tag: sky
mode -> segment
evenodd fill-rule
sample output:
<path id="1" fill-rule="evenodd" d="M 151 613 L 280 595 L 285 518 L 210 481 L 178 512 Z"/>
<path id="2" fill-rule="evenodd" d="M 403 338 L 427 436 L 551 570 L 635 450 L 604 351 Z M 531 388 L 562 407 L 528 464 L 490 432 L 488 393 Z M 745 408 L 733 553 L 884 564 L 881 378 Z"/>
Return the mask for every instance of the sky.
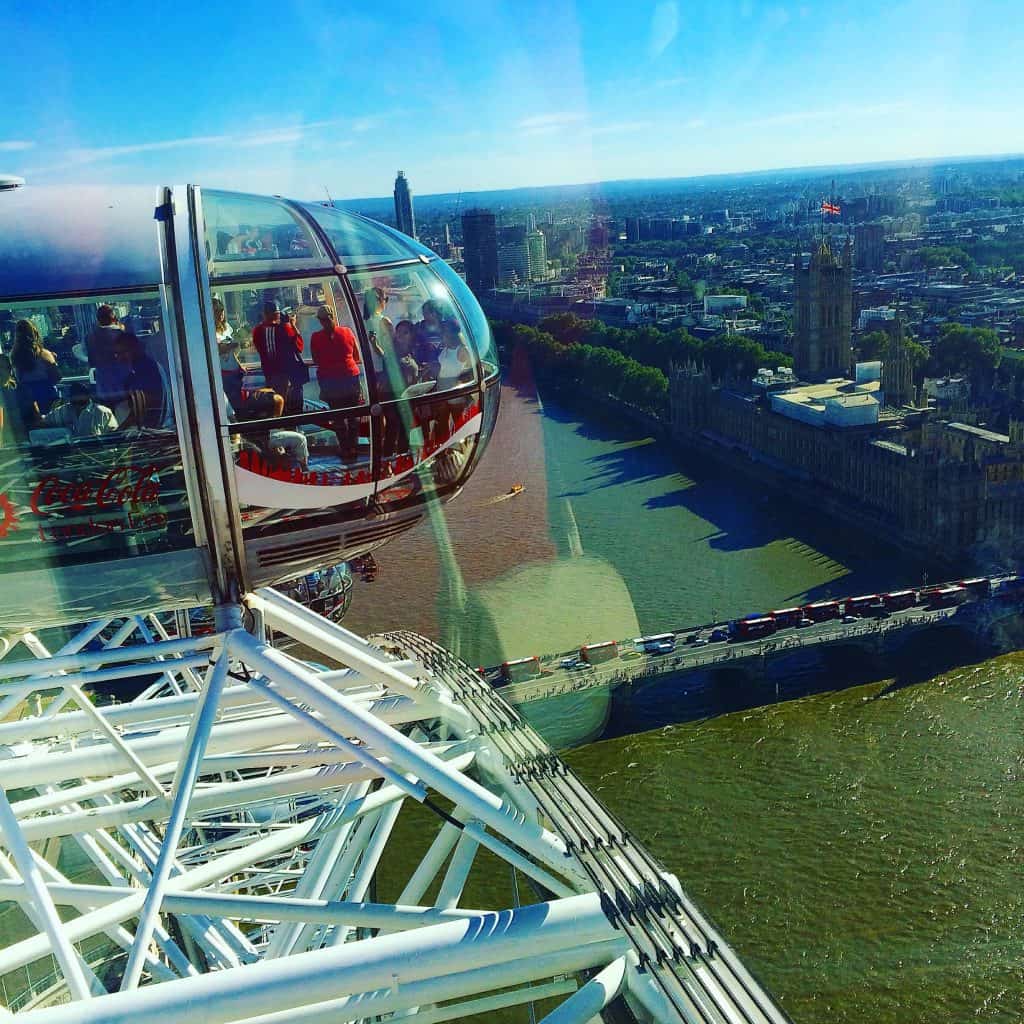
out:
<path id="1" fill-rule="evenodd" d="M 0 174 L 18 174 L 33 183 L 182 183 L 315 198 L 386 196 L 400 167 L 418 194 L 948 156 L 1024 152 L 1024 74 L 1017 2 L 939 0 L 767 3 L 744 0 L 656 0 L 648 2 L 545 0 L 447 0 L 443 2 L 354 4 L 330 0 L 178 0 L 171 4 L 8 0 L 0 8 L 5 55 L 0 67 Z"/>

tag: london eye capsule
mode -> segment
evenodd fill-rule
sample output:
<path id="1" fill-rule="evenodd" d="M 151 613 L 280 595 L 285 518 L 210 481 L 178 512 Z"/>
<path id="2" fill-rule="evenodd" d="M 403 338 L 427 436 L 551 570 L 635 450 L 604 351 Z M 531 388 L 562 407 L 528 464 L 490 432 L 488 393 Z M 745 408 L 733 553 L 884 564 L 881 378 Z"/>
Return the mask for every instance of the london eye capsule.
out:
<path id="1" fill-rule="evenodd" d="M 486 319 L 464 282 L 432 251 L 388 227 L 333 207 L 184 186 L 172 188 L 13 188 L 0 195 L 0 629 L 60 624 L 127 612 L 231 601 L 246 591 L 370 552 L 423 518 L 426 504 L 456 495 L 485 449 L 497 417 L 499 391 L 496 353 Z"/>

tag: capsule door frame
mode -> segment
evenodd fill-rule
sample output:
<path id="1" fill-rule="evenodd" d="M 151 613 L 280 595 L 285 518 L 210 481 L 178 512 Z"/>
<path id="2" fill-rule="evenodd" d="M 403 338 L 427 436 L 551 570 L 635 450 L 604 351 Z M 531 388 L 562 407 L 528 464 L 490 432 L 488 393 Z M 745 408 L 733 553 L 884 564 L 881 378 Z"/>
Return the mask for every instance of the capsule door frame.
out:
<path id="1" fill-rule="evenodd" d="M 221 412 L 219 371 L 215 373 L 210 339 L 215 337 L 209 278 L 205 256 L 205 230 L 200 187 L 180 184 L 169 191 L 170 214 L 167 221 L 167 255 L 169 275 L 176 282 L 179 352 L 182 375 L 174 382 L 178 403 L 186 414 L 191 452 L 183 452 L 198 476 L 202 515 L 207 542 L 210 578 L 215 603 L 236 601 L 249 589 L 228 429 Z"/>

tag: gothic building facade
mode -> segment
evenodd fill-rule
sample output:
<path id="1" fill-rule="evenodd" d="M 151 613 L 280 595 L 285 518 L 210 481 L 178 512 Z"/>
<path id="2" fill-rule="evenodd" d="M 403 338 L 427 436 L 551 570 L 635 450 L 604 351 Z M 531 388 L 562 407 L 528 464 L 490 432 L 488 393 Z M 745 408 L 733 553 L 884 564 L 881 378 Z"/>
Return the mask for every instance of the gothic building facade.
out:
<path id="1" fill-rule="evenodd" d="M 895 325 L 888 352 L 882 363 L 881 378 L 881 387 L 886 405 L 894 407 L 904 406 L 912 404 L 914 398 L 913 367 L 909 355 L 905 336 L 902 316 L 897 309 Z"/>
<path id="2" fill-rule="evenodd" d="M 677 369 L 670 376 L 670 408 L 672 436 L 684 447 L 713 453 L 742 472 L 786 487 L 808 499 L 824 517 L 845 518 L 895 543 L 904 543 L 929 556 L 952 560 L 969 558 L 982 567 L 1024 558 L 1024 426 L 1012 423 L 1009 437 L 966 424 L 932 419 L 921 409 L 902 420 L 846 429 L 814 426 L 774 412 L 764 397 L 714 383 L 704 371 L 692 366 Z"/>
<path id="3" fill-rule="evenodd" d="M 795 332 L 793 351 L 794 371 L 799 379 L 815 382 L 848 375 L 851 368 L 852 288 L 852 248 L 848 239 L 840 256 L 834 253 L 824 237 L 805 266 L 801 253 L 794 256 Z"/>

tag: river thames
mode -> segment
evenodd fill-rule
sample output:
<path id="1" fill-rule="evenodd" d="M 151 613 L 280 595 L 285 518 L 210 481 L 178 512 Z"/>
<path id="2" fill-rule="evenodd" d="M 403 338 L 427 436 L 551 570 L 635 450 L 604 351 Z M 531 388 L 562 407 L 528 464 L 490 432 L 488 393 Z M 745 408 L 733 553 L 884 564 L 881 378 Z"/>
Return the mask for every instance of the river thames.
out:
<path id="1" fill-rule="evenodd" d="M 1014 654 L 949 669 L 958 652 L 922 650 L 895 668 L 893 677 L 845 689 L 841 666 L 804 698 L 730 713 L 705 699 L 699 719 L 679 721 L 677 694 L 647 693 L 642 714 L 613 716 L 608 734 L 641 728 L 567 752 L 566 758 L 609 807 L 680 879 L 797 1022 L 1018 1022 L 1024 1018 L 1024 966 L 1018 933 L 1024 905 L 1018 881 L 1024 857 L 1024 710 L 1020 689 L 1024 656 Z M 769 494 L 689 454 L 672 452 L 629 425 L 534 394 L 527 375 L 513 373 L 490 452 L 461 497 L 411 534 L 381 551 L 378 581 L 359 585 L 347 624 L 359 632 L 409 627 L 438 638 L 475 665 L 572 648 L 583 641 L 626 637 L 804 601 L 920 583 L 929 566 L 776 494 Z M 526 485 L 521 496 L 503 498 L 516 481 Z"/>

